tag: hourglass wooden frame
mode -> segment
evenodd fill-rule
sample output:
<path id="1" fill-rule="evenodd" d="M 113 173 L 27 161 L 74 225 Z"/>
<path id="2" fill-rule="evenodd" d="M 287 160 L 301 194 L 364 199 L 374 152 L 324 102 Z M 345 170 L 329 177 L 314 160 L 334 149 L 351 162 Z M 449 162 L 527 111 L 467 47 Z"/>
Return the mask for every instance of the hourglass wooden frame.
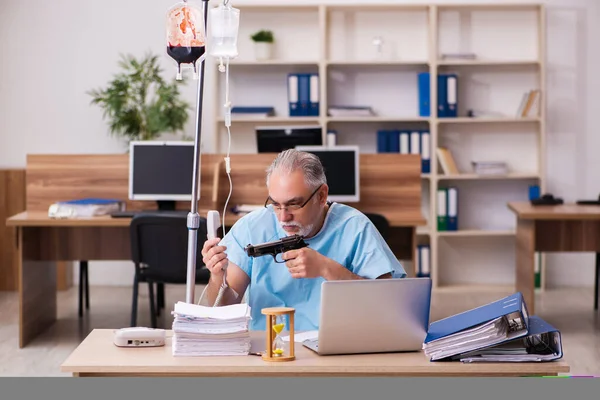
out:
<path id="1" fill-rule="evenodd" d="M 261 310 L 262 314 L 266 316 L 266 347 L 265 352 L 261 357 L 266 361 L 280 362 L 285 361 L 291 361 L 295 359 L 294 338 L 294 319 L 295 309 L 287 307 L 274 307 L 272 308 L 265 308 Z M 289 325 L 289 354 L 287 355 L 275 356 L 273 352 L 273 345 L 275 340 L 275 336 L 273 326 L 274 326 L 276 317 L 283 315 L 288 315 Z"/>

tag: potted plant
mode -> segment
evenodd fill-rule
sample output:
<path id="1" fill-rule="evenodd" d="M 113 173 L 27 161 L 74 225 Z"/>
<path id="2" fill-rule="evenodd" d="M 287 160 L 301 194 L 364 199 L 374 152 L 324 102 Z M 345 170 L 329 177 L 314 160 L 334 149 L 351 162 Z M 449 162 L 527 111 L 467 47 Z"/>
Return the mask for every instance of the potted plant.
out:
<path id="1" fill-rule="evenodd" d="M 103 118 L 108 119 L 110 133 L 127 138 L 128 142 L 132 140 L 152 140 L 165 133 L 176 133 L 183 130 L 184 126 L 188 119 L 188 110 L 192 107 L 180 98 L 179 86 L 181 82 L 174 80 L 170 84 L 161 77 L 162 70 L 158 64 L 158 56 L 148 53 L 140 60 L 130 55 L 122 56 L 119 65 L 123 71 L 115 75 L 105 88 L 91 90 L 86 93 L 92 96 L 91 104 L 99 105 L 104 111 Z"/>
<path id="2" fill-rule="evenodd" d="M 257 60 L 267 60 L 272 58 L 274 37 L 272 31 L 266 30 L 261 30 L 251 35 L 252 42 L 254 42 L 255 56 Z"/>

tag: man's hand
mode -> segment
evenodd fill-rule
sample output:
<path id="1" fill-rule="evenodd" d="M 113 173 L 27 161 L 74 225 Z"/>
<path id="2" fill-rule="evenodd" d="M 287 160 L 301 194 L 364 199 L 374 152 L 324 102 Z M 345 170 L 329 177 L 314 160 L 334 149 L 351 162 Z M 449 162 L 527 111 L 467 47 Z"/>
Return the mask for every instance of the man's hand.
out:
<path id="1" fill-rule="evenodd" d="M 223 270 L 227 267 L 228 263 L 227 255 L 225 254 L 226 246 L 217 246 L 221 239 L 220 238 L 208 239 L 204 244 L 202 251 L 203 261 L 211 273 L 211 280 L 214 280 L 220 284 L 223 278 Z"/>
<path id="2" fill-rule="evenodd" d="M 323 276 L 323 273 L 328 264 L 334 261 L 319 253 L 315 250 L 305 246 L 304 248 L 293 250 L 286 252 L 282 255 L 284 260 L 287 260 L 285 264 L 293 278 L 315 278 Z"/>

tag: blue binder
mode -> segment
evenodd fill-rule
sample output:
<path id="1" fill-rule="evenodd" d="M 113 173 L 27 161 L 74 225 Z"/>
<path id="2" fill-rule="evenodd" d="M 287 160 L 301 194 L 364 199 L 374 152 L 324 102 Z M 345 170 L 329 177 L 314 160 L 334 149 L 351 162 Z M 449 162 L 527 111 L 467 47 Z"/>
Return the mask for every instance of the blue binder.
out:
<path id="1" fill-rule="evenodd" d="M 422 169 L 422 173 L 426 174 L 430 173 L 431 145 L 430 137 L 430 133 L 427 129 L 420 132 L 421 138 L 421 144 L 420 148 L 421 156 Z"/>
<path id="2" fill-rule="evenodd" d="M 309 99 L 308 116 L 319 116 L 320 98 L 320 84 L 319 75 L 314 73 L 309 75 Z"/>
<path id="3" fill-rule="evenodd" d="M 289 114 L 290 117 L 301 116 L 301 111 L 299 103 L 299 79 L 298 74 L 288 74 L 288 92 Z"/>
<path id="4" fill-rule="evenodd" d="M 455 187 L 447 187 L 447 231 L 458 231 L 458 189 Z"/>
<path id="5" fill-rule="evenodd" d="M 437 92 L 437 115 L 440 119 L 448 116 L 447 95 L 447 76 L 443 74 L 438 74 L 437 81 L 438 88 Z"/>
<path id="6" fill-rule="evenodd" d="M 298 74 L 298 99 L 300 111 L 300 116 L 309 116 L 310 100 L 310 74 Z"/>
<path id="7" fill-rule="evenodd" d="M 521 328 L 513 338 L 523 336 L 527 334 L 529 327 L 529 316 L 525 302 L 521 293 L 516 291 L 516 293 L 486 305 L 436 321 L 430 324 L 424 343 L 428 343 L 434 340 L 442 338 L 463 331 L 504 316 L 510 316 L 511 321 L 516 324 L 520 323 Z"/>
<path id="8" fill-rule="evenodd" d="M 438 74 L 438 100 L 437 98 L 438 106 L 438 117 L 444 118 L 453 117 L 457 117 L 458 113 L 458 102 L 457 98 L 458 92 L 458 78 L 457 74 Z"/>
<path id="9" fill-rule="evenodd" d="M 389 144 L 387 131 L 383 130 L 378 130 L 377 133 L 377 153 L 385 153 L 389 152 Z"/>
<path id="10" fill-rule="evenodd" d="M 529 321 L 529 329 L 526 335 L 518 338 L 509 340 L 502 343 L 452 357 L 453 360 L 460 360 L 464 362 L 469 362 L 486 361 L 485 357 L 494 357 L 494 362 L 536 361 L 543 362 L 557 360 L 563 357 L 562 340 L 561 334 L 559 330 L 538 316 L 530 316 Z M 516 346 L 520 345 L 527 350 L 527 355 L 513 355 L 502 352 L 503 348 Z M 540 356 L 540 360 L 531 360 L 536 356 Z"/>
<path id="11" fill-rule="evenodd" d="M 418 92 L 419 112 L 420 117 L 430 117 L 431 113 L 430 92 L 430 72 L 418 73 Z"/>
<path id="12" fill-rule="evenodd" d="M 390 130 L 392 131 L 387 131 L 388 139 L 388 148 L 389 152 L 394 153 L 399 153 L 400 151 L 400 131 L 398 130 Z"/>

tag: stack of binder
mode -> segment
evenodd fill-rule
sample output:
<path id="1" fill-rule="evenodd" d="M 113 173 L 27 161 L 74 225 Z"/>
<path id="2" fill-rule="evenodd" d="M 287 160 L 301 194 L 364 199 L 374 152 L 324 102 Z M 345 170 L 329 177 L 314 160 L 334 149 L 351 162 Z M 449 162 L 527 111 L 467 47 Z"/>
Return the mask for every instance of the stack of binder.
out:
<path id="1" fill-rule="evenodd" d="M 490 362 L 539 362 L 560 359 L 563 355 L 560 331 L 538 316 L 529 316 L 521 292 L 512 295 L 480 307 L 435 322 L 430 325 L 423 347 L 426 355 L 433 361 Z"/>
<path id="2" fill-rule="evenodd" d="M 181 302 L 177 302 L 172 314 L 175 316 L 172 327 L 173 331 L 172 348 L 173 356 L 207 356 L 248 355 L 251 346 L 248 326 L 250 318 L 250 308 L 246 303 L 220 307 L 209 307 Z"/>
<path id="3" fill-rule="evenodd" d="M 383 129 L 377 131 L 377 153 L 384 153 L 416 154 L 421 156 L 421 171 L 424 175 L 430 173 L 431 163 L 431 155 L 430 130 L 387 130 Z"/>

